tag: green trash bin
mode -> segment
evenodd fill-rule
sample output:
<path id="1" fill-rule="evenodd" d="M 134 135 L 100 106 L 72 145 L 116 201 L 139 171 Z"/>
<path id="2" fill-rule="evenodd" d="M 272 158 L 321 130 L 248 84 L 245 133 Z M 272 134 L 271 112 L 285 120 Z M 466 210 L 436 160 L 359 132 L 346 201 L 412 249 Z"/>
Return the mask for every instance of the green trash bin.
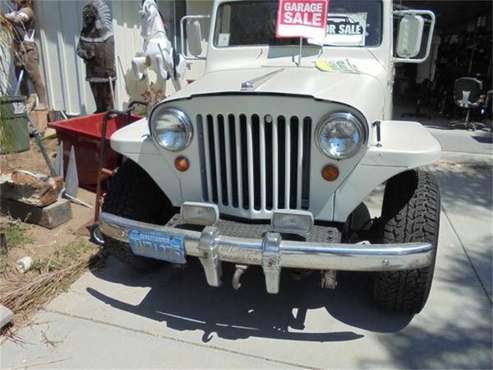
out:
<path id="1" fill-rule="evenodd" d="M 15 153 L 26 151 L 30 149 L 28 122 L 26 115 L 26 111 L 25 98 L 22 96 L 0 96 L 0 154 Z"/>

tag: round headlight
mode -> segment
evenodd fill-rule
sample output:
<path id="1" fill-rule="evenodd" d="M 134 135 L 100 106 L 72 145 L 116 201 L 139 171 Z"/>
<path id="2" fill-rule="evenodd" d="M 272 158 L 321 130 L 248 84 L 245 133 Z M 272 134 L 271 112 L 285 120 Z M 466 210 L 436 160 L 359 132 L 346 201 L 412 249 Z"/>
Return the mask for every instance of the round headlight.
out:
<path id="1" fill-rule="evenodd" d="M 322 153 L 331 158 L 338 160 L 348 158 L 356 154 L 361 147 L 365 139 L 365 132 L 363 124 L 360 120 L 350 113 L 339 112 L 331 115 L 322 120 L 317 127 L 316 136 L 316 141 Z"/>
<path id="2" fill-rule="evenodd" d="M 162 147 L 167 150 L 176 152 L 184 150 L 191 142 L 193 131 L 192 123 L 185 113 L 175 108 L 157 108 L 152 114 L 150 122 L 150 128 L 152 136 L 155 142 Z"/>

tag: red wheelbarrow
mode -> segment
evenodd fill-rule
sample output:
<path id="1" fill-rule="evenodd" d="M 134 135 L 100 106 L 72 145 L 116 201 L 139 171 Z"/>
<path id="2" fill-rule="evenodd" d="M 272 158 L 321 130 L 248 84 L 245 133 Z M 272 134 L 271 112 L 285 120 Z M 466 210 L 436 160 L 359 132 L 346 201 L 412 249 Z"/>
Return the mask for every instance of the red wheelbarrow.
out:
<path id="1" fill-rule="evenodd" d="M 96 192 L 96 202 L 95 221 L 97 221 L 101 202 L 101 182 L 110 177 L 115 169 L 120 165 L 122 159 L 121 156 L 106 145 L 112 134 L 119 129 L 142 118 L 141 116 L 132 113 L 136 104 L 144 105 L 148 104 L 141 102 L 132 102 L 125 111 L 113 110 L 105 113 L 95 114 L 85 116 L 61 121 L 51 122 L 48 126 L 56 130 L 58 139 L 63 142 L 64 170 L 66 173 L 71 147 L 74 147 L 79 183 L 80 187 Z"/>
<path id="2" fill-rule="evenodd" d="M 119 129 L 137 120 L 142 118 L 136 114 L 114 115 L 108 117 L 106 113 L 99 113 L 76 118 L 49 123 L 48 126 L 56 130 L 58 140 L 63 142 L 64 170 L 66 174 L 70 151 L 72 146 L 74 147 L 79 183 L 81 187 L 92 191 L 96 190 L 98 171 L 100 160 L 100 147 L 102 140 L 103 134 L 102 134 L 105 118 L 107 127 L 106 132 L 105 139 L 109 140 L 112 134 Z M 110 148 L 104 153 L 104 159 L 102 167 L 111 171 L 117 168 L 119 164 L 119 155 Z"/>

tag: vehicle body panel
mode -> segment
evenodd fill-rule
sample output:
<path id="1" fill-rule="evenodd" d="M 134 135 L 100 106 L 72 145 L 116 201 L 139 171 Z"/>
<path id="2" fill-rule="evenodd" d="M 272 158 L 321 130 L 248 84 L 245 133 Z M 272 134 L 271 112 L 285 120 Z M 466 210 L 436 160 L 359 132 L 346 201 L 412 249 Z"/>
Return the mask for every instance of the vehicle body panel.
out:
<path id="1" fill-rule="evenodd" d="M 200 161 L 200 150 L 198 136 L 197 115 L 217 117 L 231 114 L 237 117 L 242 114 L 264 116 L 311 117 L 310 208 L 315 220 L 344 222 L 350 214 L 374 188 L 400 172 L 431 163 L 439 158 L 440 146 L 425 128 L 414 122 L 391 121 L 394 67 L 392 52 L 393 33 L 392 0 L 383 0 L 382 42 L 377 47 L 322 47 L 308 45 L 303 47 L 301 64 L 297 65 L 299 47 L 261 45 L 236 47 L 216 48 L 213 41 L 214 32 L 210 32 L 205 75 L 159 104 L 179 109 L 189 116 L 194 126 L 194 133 L 190 146 L 178 153 L 167 151 L 154 143 L 150 135 L 147 120 L 141 120 L 115 133 L 110 140 L 113 149 L 136 162 L 149 174 L 176 207 L 187 201 L 205 202 L 203 170 Z M 353 112 L 366 126 L 368 136 L 360 152 L 350 158 L 338 161 L 329 158 L 322 154 L 315 144 L 315 131 L 318 123 L 329 114 L 340 111 Z M 272 212 L 263 208 L 259 210 L 238 208 L 220 204 L 218 209 L 224 214 L 254 219 L 270 219 Z M 355 73 L 337 71 L 325 72 L 315 68 L 316 61 L 324 58 L 328 60 L 347 60 L 357 68 Z M 320 175 L 322 166 L 335 163 L 341 172 L 337 181 L 327 182 Z M 175 170 L 174 162 L 178 155 L 186 156 L 190 161 L 191 168 L 185 172 Z M 217 7 L 225 0 L 217 0 L 211 20 L 213 28 L 217 17 Z M 377 121 L 381 121 L 381 142 L 377 142 Z M 258 81 L 249 90 L 243 85 L 249 81 Z"/>

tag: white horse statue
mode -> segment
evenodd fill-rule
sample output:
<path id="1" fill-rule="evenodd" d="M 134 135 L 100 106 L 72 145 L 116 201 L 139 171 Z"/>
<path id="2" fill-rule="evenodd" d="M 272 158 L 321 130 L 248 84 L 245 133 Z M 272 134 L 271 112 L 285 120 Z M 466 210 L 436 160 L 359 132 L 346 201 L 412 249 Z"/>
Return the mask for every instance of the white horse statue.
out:
<path id="1" fill-rule="evenodd" d="M 132 67 L 134 75 L 137 79 L 142 80 L 146 78 L 146 69 L 150 68 L 155 71 L 159 78 L 165 81 L 171 78 L 176 91 L 182 88 L 182 78 L 184 75 L 186 67 L 185 58 L 174 51 L 172 45 L 167 36 L 164 24 L 155 1 L 156 0 L 144 0 L 140 12 L 142 23 L 142 29 L 141 34 L 144 39 L 144 44 L 143 51 L 136 54 L 132 61 Z"/>

